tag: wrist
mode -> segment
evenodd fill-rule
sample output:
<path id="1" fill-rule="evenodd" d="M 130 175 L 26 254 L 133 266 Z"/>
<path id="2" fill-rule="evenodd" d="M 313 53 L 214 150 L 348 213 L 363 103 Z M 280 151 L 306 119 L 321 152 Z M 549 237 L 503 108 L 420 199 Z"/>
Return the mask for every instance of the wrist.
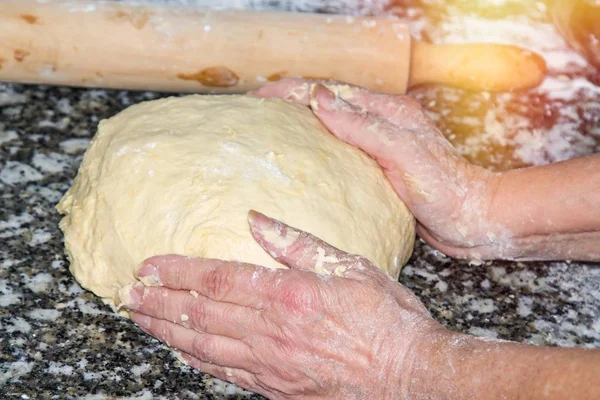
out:
<path id="1" fill-rule="evenodd" d="M 600 187 L 600 176 L 597 172 L 600 165 L 600 157 L 587 159 L 583 158 L 553 164 L 509 170 L 498 174 L 494 181 L 496 188 L 494 198 L 488 213 L 490 221 L 503 223 L 513 233 L 513 237 L 519 239 L 597 231 L 600 230 L 600 197 L 596 196 Z"/>
<path id="2" fill-rule="evenodd" d="M 481 361 L 486 359 L 493 345 L 484 339 L 447 330 L 445 330 L 433 335 L 426 336 L 414 350 L 416 357 L 411 374 L 410 385 L 406 393 L 408 398 L 458 399 L 465 398 L 485 398 L 487 382 L 494 371 L 488 371 L 486 363 Z"/>
<path id="3" fill-rule="evenodd" d="M 439 356 L 447 350 L 449 341 L 458 334 L 450 331 L 434 321 L 428 321 L 426 331 L 417 335 L 413 341 L 403 351 L 395 353 L 396 357 L 392 360 L 393 364 L 389 369 L 390 373 L 387 380 L 389 389 L 385 395 L 385 399 L 435 398 L 434 394 L 442 392 L 438 388 L 439 383 L 436 378 L 441 372 L 444 367 L 444 360 Z M 404 338 L 398 338 L 401 342 Z"/>
<path id="4" fill-rule="evenodd" d="M 496 175 L 493 181 L 495 189 L 488 213 L 488 219 L 492 225 L 502 226 L 505 234 L 496 238 L 488 247 L 489 258 L 499 258 L 519 260 L 553 260 L 562 259 L 596 261 L 600 259 L 600 250 L 597 245 L 600 235 L 600 198 L 597 194 L 600 187 L 600 157 L 585 157 L 554 164 L 510 170 Z"/>
<path id="5" fill-rule="evenodd" d="M 588 350 L 552 348 L 533 346 L 493 339 L 476 337 L 447 331 L 444 335 L 421 342 L 420 346 L 413 349 L 418 355 L 411 376 L 408 398 L 462 399 L 550 398 L 598 398 L 600 391 L 596 385 L 599 368 L 600 354 Z"/>

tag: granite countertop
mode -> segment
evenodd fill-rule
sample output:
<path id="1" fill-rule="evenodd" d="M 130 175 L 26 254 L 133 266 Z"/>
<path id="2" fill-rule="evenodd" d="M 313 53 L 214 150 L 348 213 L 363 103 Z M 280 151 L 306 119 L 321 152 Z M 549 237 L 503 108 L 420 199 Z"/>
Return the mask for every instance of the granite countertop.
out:
<path id="1" fill-rule="evenodd" d="M 0 313 L 0 398 L 165 398 L 206 399 L 252 395 L 181 364 L 167 348 L 115 314 L 90 293 L 82 289 L 69 274 L 58 224 L 60 218 L 54 207 L 69 186 L 99 121 L 137 102 L 165 96 L 157 93 L 61 88 L 0 84 Z M 413 92 L 461 152 L 475 162 L 497 169 L 550 162 L 599 151 L 600 137 L 600 90 L 592 84 L 598 76 L 579 56 L 568 50 L 549 23 L 544 2 L 512 2 L 521 6 L 505 11 L 501 20 L 490 10 L 442 10 L 434 4 L 424 8 L 412 1 L 409 8 L 391 10 L 411 17 L 414 34 L 438 42 L 507 38 L 543 53 L 549 62 L 550 75 L 541 87 L 525 93 L 507 94 L 471 93 L 449 88 L 422 88 Z M 401 274 L 400 281 L 414 291 L 437 319 L 449 328 L 471 334 L 544 345 L 600 347 L 600 269 L 598 265 L 562 262 L 550 263 L 523 263 L 493 262 L 477 265 L 451 260 L 418 241 L 412 258 Z"/>

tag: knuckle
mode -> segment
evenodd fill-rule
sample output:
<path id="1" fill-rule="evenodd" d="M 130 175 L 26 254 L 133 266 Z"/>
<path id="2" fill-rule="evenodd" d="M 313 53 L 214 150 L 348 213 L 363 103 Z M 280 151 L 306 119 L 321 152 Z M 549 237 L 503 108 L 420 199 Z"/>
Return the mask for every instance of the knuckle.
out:
<path id="1" fill-rule="evenodd" d="M 290 244 L 285 248 L 285 253 L 287 256 L 286 258 L 297 260 L 303 260 L 304 258 L 313 254 L 313 247 L 314 241 L 313 237 L 309 234 L 305 232 L 300 232 L 297 238 Z"/>
<path id="2" fill-rule="evenodd" d="M 371 310 L 368 312 L 377 312 L 388 297 L 390 295 L 378 283 L 372 282 L 356 282 L 352 287 L 352 289 L 348 295 L 353 301 L 360 302 L 362 308 L 366 310 Z M 340 299 L 343 305 L 347 299 Z"/>
<path id="3" fill-rule="evenodd" d="M 215 267 L 206 273 L 203 284 L 209 297 L 219 301 L 226 297 L 231 292 L 233 285 L 233 274 L 229 269 L 221 267 Z"/>
<path id="4" fill-rule="evenodd" d="M 211 363 L 215 361 L 215 344 L 213 339 L 209 335 L 203 334 L 196 334 L 193 339 L 192 346 L 193 355 L 202 361 Z"/>
<path id="5" fill-rule="evenodd" d="M 167 300 L 169 297 L 163 295 L 167 291 L 164 289 L 159 290 L 153 290 L 154 295 L 152 298 L 155 305 L 157 315 L 163 318 L 169 316 L 170 312 L 170 306 Z"/>
<path id="6" fill-rule="evenodd" d="M 380 270 L 380 269 L 369 263 L 367 267 L 363 268 L 360 272 L 367 278 L 367 282 L 380 287 L 387 287 L 390 283 L 394 284 L 397 282 L 388 275 L 388 274 Z"/>
<path id="7" fill-rule="evenodd" d="M 190 316 L 191 322 L 193 327 L 201 331 L 206 331 L 209 324 L 210 316 L 210 312 L 205 301 L 196 301 L 191 305 Z"/>
<path id="8" fill-rule="evenodd" d="M 422 110 L 422 106 L 421 105 L 417 100 L 412 97 L 408 95 L 396 95 L 395 98 L 398 103 L 407 107 L 415 110 L 418 111 Z"/>
<path id="9" fill-rule="evenodd" d="M 367 127 L 372 127 L 372 129 L 379 129 L 380 126 L 378 121 L 374 121 L 371 116 L 371 115 L 366 112 L 359 112 L 355 113 L 355 121 L 358 126 Z"/>
<path id="10" fill-rule="evenodd" d="M 308 282 L 304 280 L 298 280 L 296 281 L 290 282 L 281 286 L 278 295 L 279 300 L 284 307 L 285 308 L 293 313 L 300 314 L 319 308 L 321 300 L 318 285 L 316 282 Z"/>

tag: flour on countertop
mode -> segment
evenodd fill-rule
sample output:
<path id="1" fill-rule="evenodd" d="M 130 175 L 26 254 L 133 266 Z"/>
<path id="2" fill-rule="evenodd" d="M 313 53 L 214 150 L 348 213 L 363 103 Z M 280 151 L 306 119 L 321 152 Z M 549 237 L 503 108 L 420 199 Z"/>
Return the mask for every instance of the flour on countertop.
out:
<path id="1" fill-rule="evenodd" d="M 528 263 L 488 262 L 480 266 L 474 266 L 462 261 L 460 267 L 449 269 L 435 261 L 437 251 L 420 243 L 414 256 L 401 273 L 400 281 L 410 288 L 417 283 L 419 288 L 416 292 L 430 308 L 435 318 L 452 326 L 464 326 L 469 333 L 479 336 L 512 339 L 516 335 L 523 341 L 533 344 L 596 348 L 600 345 L 600 314 L 598 306 L 600 302 L 600 269 L 593 265 L 564 262 L 544 263 Z M 436 287 L 442 276 L 449 285 L 447 291 L 440 297 Z M 516 316 L 526 325 L 521 326 L 503 327 L 502 321 L 508 322 Z M 477 286 L 481 293 L 476 297 L 472 294 Z M 539 318 L 539 314 L 546 314 L 548 318 Z"/>
<path id="2" fill-rule="evenodd" d="M 27 96 L 20 93 L 16 93 L 9 85 L 4 90 L 0 91 L 0 107 L 25 103 L 28 99 Z"/>
<path id="3" fill-rule="evenodd" d="M 0 122 L 0 145 L 15 140 L 19 138 L 18 134 L 14 131 L 6 131 L 2 130 L 2 125 Z"/>
<path id="4" fill-rule="evenodd" d="M 451 5 L 438 25 L 424 27 L 420 21 L 411 22 L 414 33 L 432 38 L 434 43 L 500 43 L 516 45 L 540 53 L 547 62 L 548 75 L 540 86 L 527 92 L 480 95 L 467 93 L 455 88 L 438 88 L 425 93 L 417 89 L 415 95 L 433 111 L 429 114 L 442 126 L 445 134 L 451 139 L 462 154 L 474 160 L 483 159 L 501 168 L 526 165 L 542 165 L 600 151 L 600 118 L 597 111 L 600 103 L 600 88 L 591 81 L 597 74 L 584 58 L 568 46 L 563 38 L 544 15 L 548 11 L 545 3 L 538 2 L 534 5 L 540 12 L 535 18 L 521 15 L 515 15 L 500 19 L 478 17 L 474 14 L 456 12 Z M 510 1 L 495 2 L 486 4 L 486 9 L 525 3 Z M 478 114 L 476 118 L 466 110 L 475 110 L 487 116 L 482 119 Z M 520 161 L 515 163 L 506 162 L 503 158 L 511 158 Z M 455 139 L 462 130 L 464 138 Z M 513 156 L 505 156 L 509 152 L 513 152 Z M 433 0 L 432 4 L 441 3 Z M 448 117 L 447 121 L 440 120 Z"/>
<path id="5" fill-rule="evenodd" d="M 17 380 L 22 376 L 28 374 L 32 370 L 34 366 L 34 362 L 16 361 L 14 362 L 6 363 L 3 368 L 3 372 L 0 372 L 0 385 L 4 385 L 8 380 Z"/>
<path id="6" fill-rule="evenodd" d="M 40 180 L 44 177 L 41 173 L 32 167 L 24 163 L 15 161 L 8 161 L 0 171 L 0 182 L 8 184 L 14 184 Z"/>

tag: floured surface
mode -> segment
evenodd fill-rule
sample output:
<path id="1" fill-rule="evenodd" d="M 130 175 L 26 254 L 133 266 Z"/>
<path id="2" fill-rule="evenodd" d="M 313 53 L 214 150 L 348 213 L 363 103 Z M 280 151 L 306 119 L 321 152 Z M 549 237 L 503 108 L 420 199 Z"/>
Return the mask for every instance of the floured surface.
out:
<path id="1" fill-rule="evenodd" d="M 531 165 L 542 165 L 600 151 L 600 130 L 599 125 L 600 105 L 600 74 L 580 55 L 569 47 L 550 21 L 552 1 L 526 1 L 506 0 L 490 2 L 466 2 L 433 0 L 427 2 L 427 6 L 410 8 L 406 15 L 411 17 L 411 29 L 416 36 L 437 43 L 469 43 L 476 42 L 513 44 L 542 54 L 547 63 L 548 71 L 546 79 L 539 87 L 524 92 L 510 93 L 475 93 L 455 88 L 421 88 L 412 92 L 426 109 L 444 133 L 463 155 L 476 163 L 500 170 Z M 411 5 L 417 2 L 405 1 Z"/>
<path id="2" fill-rule="evenodd" d="M 414 241 L 414 219 L 394 191 L 378 165 L 363 153 L 331 136 L 307 108 L 275 99 L 261 99 L 249 96 L 189 96 L 181 98 L 169 98 L 135 105 L 108 120 L 102 121 L 72 187 L 58 205 L 58 210 L 67 215 L 60 225 L 65 234 L 65 246 L 71 261 L 71 270 L 81 284 L 110 302 L 121 287 L 134 281 L 136 268 L 145 258 L 162 254 L 178 254 L 253 263 L 270 267 L 281 267 L 252 238 L 248 229 L 247 212 L 253 209 L 313 234 L 343 250 L 365 256 L 395 278 L 410 255 Z"/>

